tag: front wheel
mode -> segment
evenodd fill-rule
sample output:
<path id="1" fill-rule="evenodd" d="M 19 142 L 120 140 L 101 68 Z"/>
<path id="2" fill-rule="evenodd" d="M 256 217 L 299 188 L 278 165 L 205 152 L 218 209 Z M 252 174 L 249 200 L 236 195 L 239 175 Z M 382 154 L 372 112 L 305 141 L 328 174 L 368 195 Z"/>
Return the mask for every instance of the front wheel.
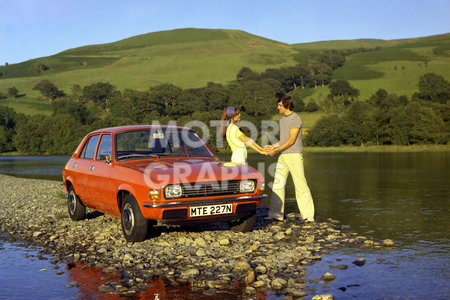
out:
<path id="1" fill-rule="evenodd" d="M 84 204 L 83 204 L 78 196 L 75 192 L 73 186 L 69 186 L 68 201 L 68 211 L 69 215 L 73 221 L 83 220 L 85 217 L 86 212 L 86 208 Z"/>
<path id="2" fill-rule="evenodd" d="M 147 219 L 143 216 L 139 207 L 136 201 L 133 196 L 130 194 L 125 197 L 122 205 L 121 214 L 121 223 L 123 232 L 125 239 L 129 242 L 139 242 L 144 240 L 147 234 L 148 223 Z"/>
<path id="3" fill-rule="evenodd" d="M 256 220 L 256 211 L 255 211 L 249 215 L 246 216 L 239 219 L 230 221 L 229 223 L 230 227 L 233 232 L 248 232 L 252 231 Z"/>

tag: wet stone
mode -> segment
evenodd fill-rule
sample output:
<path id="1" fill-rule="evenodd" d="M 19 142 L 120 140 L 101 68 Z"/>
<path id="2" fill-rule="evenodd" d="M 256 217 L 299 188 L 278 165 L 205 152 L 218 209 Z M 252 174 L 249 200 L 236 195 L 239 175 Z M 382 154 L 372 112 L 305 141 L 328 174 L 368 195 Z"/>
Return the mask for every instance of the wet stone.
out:
<path id="1" fill-rule="evenodd" d="M 354 264 L 357 266 L 361 266 L 365 265 L 366 261 L 366 259 L 364 258 L 360 258 L 352 262 Z"/>
<path id="2" fill-rule="evenodd" d="M 101 285 L 98 289 L 100 292 L 105 293 L 111 293 L 115 291 L 114 287 L 107 285 Z"/>
<path id="3" fill-rule="evenodd" d="M 251 267 L 249 263 L 245 261 L 238 261 L 234 264 L 233 269 L 233 270 L 237 272 L 246 271 L 250 270 Z"/>
<path id="4" fill-rule="evenodd" d="M 331 294 L 325 294 L 323 295 L 316 295 L 311 299 L 314 300 L 334 300 L 334 296 Z"/>
<path id="5" fill-rule="evenodd" d="M 321 278 L 325 281 L 332 281 L 337 278 L 336 277 L 336 276 L 328 272 L 324 274 Z"/>
<path id="6" fill-rule="evenodd" d="M 252 283 L 252 285 L 253 287 L 258 288 L 262 288 L 266 286 L 266 282 L 261 280 L 259 280 Z"/>
<path id="7" fill-rule="evenodd" d="M 256 289 L 254 287 L 247 286 L 245 289 L 245 293 L 249 295 L 257 294 L 255 293 L 257 292 Z"/>
<path id="8" fill-rule="evenodd" d="M 246 285 L 248 285 L 252 284 L 255 280 L 255 273 L 252 269 L 247 275 L 248 276 L 246 276 L 244 281 Z"/>
<path id="9" fill-rule="evenodd" d="M 328 266 L 332 269 L 346 270 L 349 267 L 346 265 L 340 264 L 338 265 L 334 265 L 332 264 Z"/>
<path id="10" fill-rule="evenodd" d="M 271 287 L 276 290 L 280 290 L 287 286 L 287 281 L 281 278 L 275 278 L 271 283 Z"/>
<path id="11" fill-rule="evenodd" d="M 255 272 L 258 274 L 265 274 L 267 273 L 267 269 L 264 265 L 260 265 L 255 268 Z"/>
<path id="12" fill-rule="evenodd" d="M 191 269 L 184 271 L 181 273 L 181 277 L 184 278 L 191 278 L 195 277 L 200 274 L 200 271 L 197 269 Z"/>
<path id="13" fill-rule="evenodd" d="M 394 242 L 393 241 L 389 239 L 385 239 L 383 242 L 383 246 L 389 248 L 394 246 Z"/>
<path id="14" fill-rule="evenodd" d="M 103 272 L 107 274 L 113 274 L 118 271 L 117 270 L 115 267 L 114 267 L 107 267 L 103 269 Z"/>
<path id="15" fill-rule="evenodd" d="M 231 243 L 229 239 L 221 239 L 220 241 L 219 239 L 219 244 L 222 246 L 226 246 L 231 244 L 229 243 Z"/>

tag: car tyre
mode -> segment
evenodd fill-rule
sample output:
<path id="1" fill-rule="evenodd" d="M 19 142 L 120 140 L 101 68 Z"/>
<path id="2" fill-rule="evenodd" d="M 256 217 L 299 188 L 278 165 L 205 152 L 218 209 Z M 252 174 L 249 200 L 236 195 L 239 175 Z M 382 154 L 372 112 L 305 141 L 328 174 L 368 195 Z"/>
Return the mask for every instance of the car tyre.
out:
<path id="1" fill-rule="evenodd" d="M 230 221 L 229 223 L 230 227 L 233 232 L 249 232 L 253 230 L 256 219 L 256 211 L 255 211 L 249 215 L 246 216 L 239 219 Z"/>
<path id="2" fill-rule="evenodd" d="M 147 219 L 143 216 L 139 207 L 136 201 L 132 195 L 128 194 L 124 199 L 121 210 L 121 221 L 122 229 L 125 239 L 129 242 L 139 242 L 144 240 L 147 234 L 148 223 Z"/>
<path id="3" fill-rule="evenodd" d="M 69 215 L 73 221 L 77 221 L 82 220 L 85 218 L 86 214 L 86 207 L 81 201 L 74 189 L 73 186 L 69 186 L 68 201 L 68 211 Z"/>

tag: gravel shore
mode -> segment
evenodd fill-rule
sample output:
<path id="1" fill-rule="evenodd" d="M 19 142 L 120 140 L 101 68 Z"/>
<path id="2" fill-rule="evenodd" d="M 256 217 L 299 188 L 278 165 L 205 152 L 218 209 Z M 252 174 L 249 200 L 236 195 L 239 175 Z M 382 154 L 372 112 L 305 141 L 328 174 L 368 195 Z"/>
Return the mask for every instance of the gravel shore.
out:
<path id="1" fill-rule="evenodd" d="M 393 246 L 392 241 L 375 242 L 350 231 L 350 227 L 330 219 L 324 222 L 302 223 L 298 214 L 288 214 L 284 222 L 269 223 L 263 219 L 267 214 L 267 207 L 258 208 L 256 226 L 252 233 L 234 233 L 223 223 L 193 227 L 165 226 L 154 227 L 151 235 L 142 243 L 127 243 L 123 237 L 119 219 L 88 210 L 88 218 L 74 223 L 68 216 L 66 194 L 61 182 L 18 178 L 0 174 L 0 230 L 10 239 L 41 246 L 58 262 L 75 263 L 101 268 L 105 274 L 113 274 L 125 279 L 119 282 L 106 280 L 98 289 L 102 292 L 126 295 L 145 291 L 148 281 L 162 278 L 167 285 L 178 286 L 190 283 L 192 288 L 205 295 L 213 295 L 218 291 L 240 284 L 244 285 L 244 293 L 250 298 L 257 295 L 258 291 L 275 291 L 289 298 L 295 298 L 314 295 L 314 291 L 308 288 L 305 276 L 305 267 L 318 261 L 331 250 L 341 247 L 362 247 L 376 249 Z M 327 272 L 321 280 L 333 280 L 333 274 Z M 316 295 L 315 299 L 332 299 L 331 295 Z M 342 269 L 345 265 L 329 267 Z"/>

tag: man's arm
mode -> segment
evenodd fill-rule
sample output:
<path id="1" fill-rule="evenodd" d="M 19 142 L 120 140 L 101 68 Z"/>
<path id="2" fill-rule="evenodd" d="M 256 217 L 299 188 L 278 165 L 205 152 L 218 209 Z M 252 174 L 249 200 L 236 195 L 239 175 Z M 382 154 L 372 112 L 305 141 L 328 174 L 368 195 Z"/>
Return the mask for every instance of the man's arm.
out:
<path id="1" fill-rule="evenodd" d="M 300 131 L 300 128 L 291 128 L 289 132 L 289 136 L 288 140 L 278 147 L 275 147 L 271 150 L 267 152 L 267 155 L 272 156 L 276 154 L 276 153 L 288 148 L 295 143 L 296 140 Z"/>

